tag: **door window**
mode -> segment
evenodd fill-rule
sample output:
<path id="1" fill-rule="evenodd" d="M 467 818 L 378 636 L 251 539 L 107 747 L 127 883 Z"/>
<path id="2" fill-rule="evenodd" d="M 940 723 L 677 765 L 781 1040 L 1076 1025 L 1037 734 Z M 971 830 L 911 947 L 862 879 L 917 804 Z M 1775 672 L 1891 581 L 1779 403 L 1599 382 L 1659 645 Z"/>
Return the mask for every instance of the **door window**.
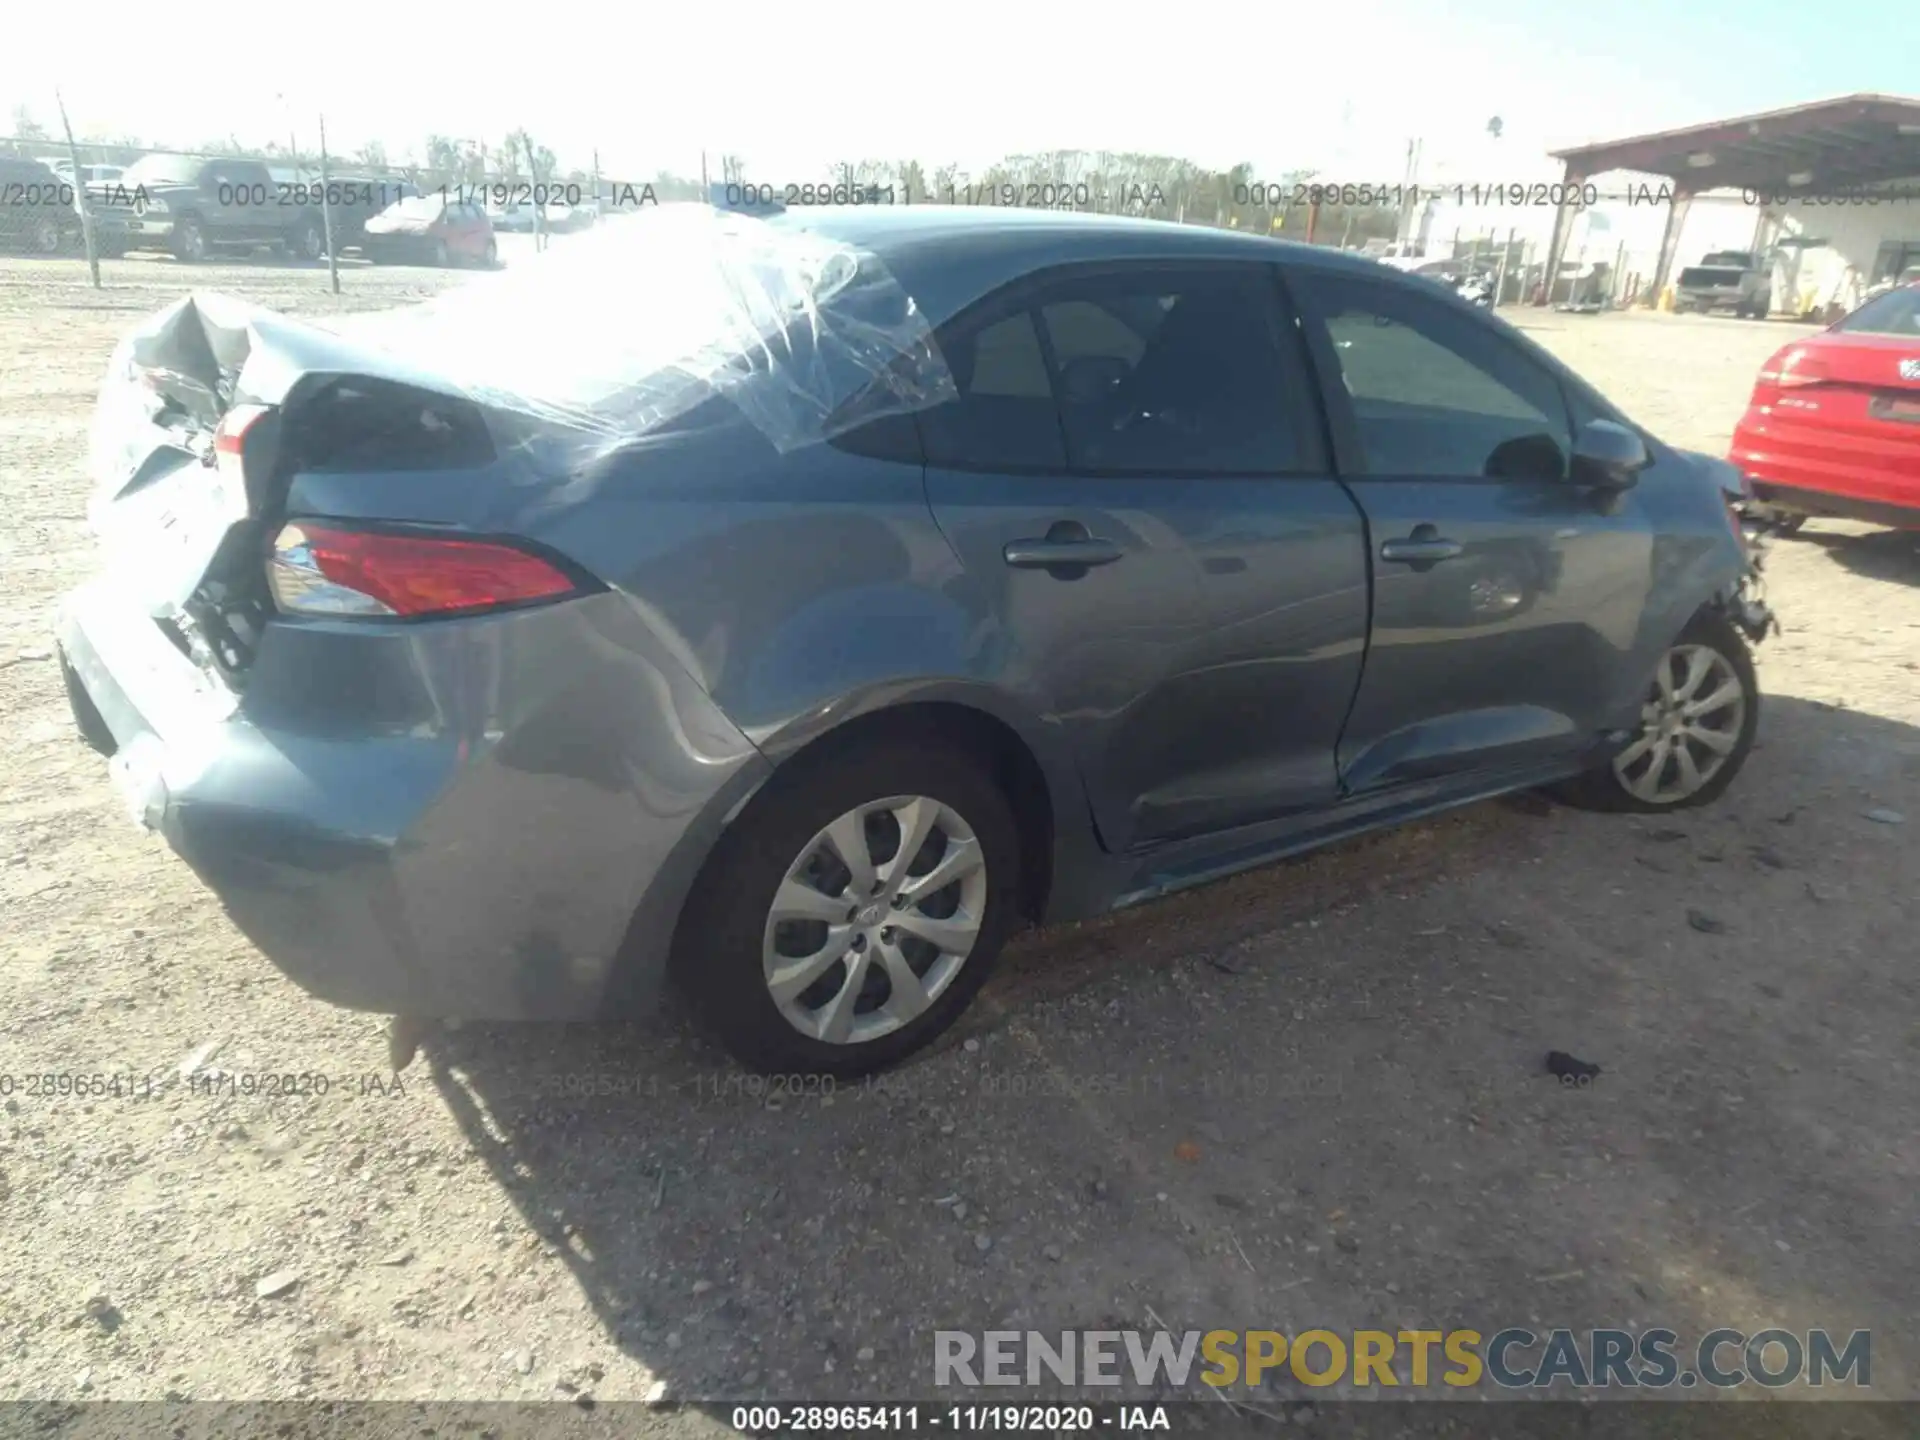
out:
<path id="1" fill-rule="evenodd" d="M 1572 444 L 1566 399 L 1556 378 L 1487 324 L 1401 285 L 1342 277 L 1306 275 L 1294 282 L 1304 305 L 1323 325 L 1357 429 L 1366 474 L 1421 477 L 1564 478 Z"/>
<path id="2" fill-rule="evenodd" d="M 1097 473 L 1278 474 L 1302 468 L 1306 427 L 1300 421 L 1305 371 L 1283 346 L 1273 282 L 1264 268 L 1190 270 L 1146 266 L 1136 272 L 1066 280 L 1038 296 L 1037 309 L 1056 369 L 1056 390 L 1071 468 Z"/>
<path id="3" fill-rule="evenodd" d="M 1094 474 L 1220 475 L 1288 473 L 1316 468 L 1318 461 L 1305 364 L 1292 331 L 1279 323 L 1277 292 L 1266 266 L 1187 268 L 1145 266 L 1070 272 L 1029 282 L 949 327 L 940 340 L 959 398 L 919 416 L 928 462 L 958 468 L 1065 470 Z"/>

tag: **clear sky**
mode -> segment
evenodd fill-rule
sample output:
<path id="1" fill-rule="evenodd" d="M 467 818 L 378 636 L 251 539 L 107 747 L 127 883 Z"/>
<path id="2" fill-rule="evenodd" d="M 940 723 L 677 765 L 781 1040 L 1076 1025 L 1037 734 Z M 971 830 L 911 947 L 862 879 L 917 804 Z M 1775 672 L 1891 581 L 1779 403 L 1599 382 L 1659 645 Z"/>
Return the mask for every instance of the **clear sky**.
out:
<path id="1" fill-rule="evenodd" d="M 522 124 L 566 166 L 586 166 L 597 146 L 603 175 L 641 179 L 663 168 L 696 174 L 701 150 L 742 154 L 750 179 L 806 180 L 842 160 L 909 158 L 978 170 L 1005 153 L 1064 148 L 1155 151 L 1221 168 L 1245 159 L 1268 176 L 1303 167 L 1339 181 L 1398 181 L 1409 136 L 1424 136 L 1425 177 L 1501 181 L 1551 176 L 1546 149 L 1862 91 L 1920 92 L 1920 8 L 1898 4 L 1844 15 L 1788 0 L 1629 0 L 1574 6 L 1563 0 L 1347 0 L 1308 6 L 1217 0 L 1070 6 L 1031 0 L 877 6 L 680 0 L 543 0 L 526 6 L 420 6 L 359 0 L 190 13 L 144 0 L 88 0 L 80 28 L 61 7 L 22 6 L 7 25 L 16 62 L 0 68 L 0 129 L 20 103 L 51 127 L 58 85 L 77 128 L 185 146 L 232 134 L 252 144 L 295 134 L 304 151 L 324 109 L 332 148 L 345 152 L 377 138 L 397 162 L 432 132 L 496 142 Z M 1493 115 L 1505 124 L 1497 143 L 1484 130 Z"/>

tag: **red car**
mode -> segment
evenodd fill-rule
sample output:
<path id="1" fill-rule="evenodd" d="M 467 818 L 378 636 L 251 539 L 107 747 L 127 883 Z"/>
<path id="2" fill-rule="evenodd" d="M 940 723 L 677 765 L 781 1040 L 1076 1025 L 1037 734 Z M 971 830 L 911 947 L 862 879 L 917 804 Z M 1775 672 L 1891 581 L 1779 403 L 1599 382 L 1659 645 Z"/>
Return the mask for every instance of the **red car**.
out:
<path id="1" fill-rule="evenodd" d="M 1823 332 L 1782 348 L 1761 369 L 1747 410 L 1735 431 L 1730 457 L 1751 479 L 1754 495 L 1787 530 L 1796 529 L 1810 516 L 1832 516 L 1920 530 L 1920 283 L 1901 285 L 1871 300 Z"/>
<path id="2" fill-rule="evenodd" d="M 367 220 L 360 248 L 369 260 L 377 262 L 428 264 L 443 267 L 455 264 L 479 265 L 491 268 L 498 260 L 493 228 L 482 207 L 442 194 L 408 197 Z"/>

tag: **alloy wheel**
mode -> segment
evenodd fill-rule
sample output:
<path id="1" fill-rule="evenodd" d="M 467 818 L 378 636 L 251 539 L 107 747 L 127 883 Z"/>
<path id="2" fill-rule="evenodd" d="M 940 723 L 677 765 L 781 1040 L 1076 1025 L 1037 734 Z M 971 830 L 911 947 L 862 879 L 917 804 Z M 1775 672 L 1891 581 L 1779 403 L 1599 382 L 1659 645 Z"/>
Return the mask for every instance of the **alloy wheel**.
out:
<path id="1" fill-rule="evenodd" d="M 816 834 L 790 865 L 768 910 L 763 943 L 763 977 L 776 1007 L 792 1027 L 814 1040 L 843 1045 L 862 1044 L 892 1033 L 924 1013 L 952 984 L 973 951 L 987 907 L 988 876 L 982 847 L 965 819 L 950 805 L 915 794 L 878 800 L 851 809 Z"/>
<path id="2" fill-rule="evenodd" d="M 1709 784 L 1725 765 L 1738 746 L 1750 701 L 1741 678 L 1728 658 L 1712 646 L 1690 643 L 1676 646 L 1662 657 L 1642 709 L 1641 734 L 1615 757 L 1612 768 L 1621 785 L 1634 797 L 1649 804 L 1670 805 L 1687 799 Z"/>

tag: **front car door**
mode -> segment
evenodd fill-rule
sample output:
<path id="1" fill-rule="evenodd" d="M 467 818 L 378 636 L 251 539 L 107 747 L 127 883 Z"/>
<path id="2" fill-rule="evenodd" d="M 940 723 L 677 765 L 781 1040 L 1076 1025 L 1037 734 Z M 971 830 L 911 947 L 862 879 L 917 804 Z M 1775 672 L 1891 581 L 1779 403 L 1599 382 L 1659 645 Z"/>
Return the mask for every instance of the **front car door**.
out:
<path id="1" fill-rule="evenodd" d="M 279 192 L 265 167 L 237 161 L 211 163 L 201 171 L 201 190 L 208 223 L 208 239 L 227 244 L 270 238 L 277 233 L 277 221 L 285 212 L 279 207 Z"/>
<path id="2" fill-rule="evenodd" d="M 980 638 L 981 658 L 1068 731 L 1104 847 L 1136 851 L 1326 803 L 1338 793 L 1333 749 L 1358 676 L 1366 629 L 1365 543 L 1359 511 L 1331 473 L 1313 411 L 1308 365 L 1267 266 L 1139 263 L 1052 270 L 997 294 L 944 329 L 940 339 L 961 398 L 919 416 L 930 504 L 993 621 Z"/>
<path id="3" fill-rule="evenodd" d="M 1373 571 L 1373 621 L 1364 674 L 1338 750 L 1343 784 L 1354 795 L 1402 783 L 1552 766 L 1593 751 L 1617 713 L 1649 588 L 1653 547 L 1650 526 L 1633 491 L 1606 505 L 1568 479 L 1573 423 L 1560 380 L 1495 322 L 1407 280 L 1301 266 L 1288 272 L 1317 359 L 1340 464 L 1367 515 Z"/>

